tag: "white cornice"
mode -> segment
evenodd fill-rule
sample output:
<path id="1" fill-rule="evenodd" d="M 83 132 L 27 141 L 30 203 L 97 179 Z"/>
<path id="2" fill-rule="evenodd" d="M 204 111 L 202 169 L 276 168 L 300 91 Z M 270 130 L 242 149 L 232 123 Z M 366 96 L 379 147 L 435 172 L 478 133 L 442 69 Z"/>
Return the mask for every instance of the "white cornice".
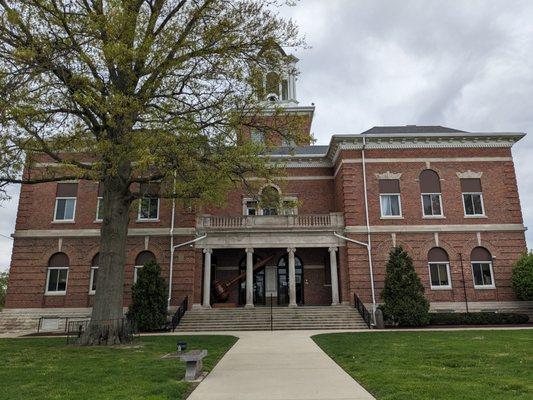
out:
<path id="1" fill-rule="evenodd" d="M 362 150 L 364 141 L 366 142 L 365 149 L 414 149 L 425 148 L 429 149 L 448 148 L 509 148 L 526 135 L 522 133 L 449 133 L 383 134 L 334 135 L 332 136 L 327 157 L 335 164 L 342 150 Z"/>
<path id="2" fill-rule="evenodd" d="M 487 232 L 510 231 L 515 231 L 522 232 L 528 229 L 522 224 L 472 224 L 468 225 L 450 224 L 448 225 L 379 225 L 371 226 L 370 229 L 372 233 L 423 233 L 446 232 Z M 367 233 L 367 226 L 345 226 L 345 233 Z"/>
<path id="3" fill-rule="evenodd" d="M 100 229 L 44 229 L 42 230 L 36 229 L 34 230 L 17 230 L 12 236 L 15 238 L 53 238 L 60 237 L 64 238 L 73 237 L 100 237 Z M 128 236 L 170 236 L 170 228 L 132 228 L 128 230 Z M 193 235 L 196 233 L 196 228 L 174 228 L 174 236 Z"/>

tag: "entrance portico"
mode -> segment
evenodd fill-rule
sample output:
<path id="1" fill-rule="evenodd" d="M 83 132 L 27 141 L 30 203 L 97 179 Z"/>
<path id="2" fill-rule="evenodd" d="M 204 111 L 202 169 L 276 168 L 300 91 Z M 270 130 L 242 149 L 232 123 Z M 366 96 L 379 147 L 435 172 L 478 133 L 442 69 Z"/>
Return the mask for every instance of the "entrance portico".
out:
<path id="1" fill-rule="evenodd" d="M 295 307 L 305 305 L 339 305 L 339 283 L 337 263 L 337 247 L 331 246 L 327 248 L 278 248 L 210 249 L 204 249 L 203 276 L 203 299 L 202 306 L 206 308 L 239 306 L 247 308 L 269 305 Z M 214 285 L 224 285 L 235 282 L 228 290 L 227 300 L 223 305 L 218 299 Z"/>
<path id="2" fill-rule="evenodd" d="M 199 216 L 197 220 L 197 232 L 207 237 L 195 245 L 204 252 L 202 307 L 208 308 L 219 301 L 212 296 L 213 282 L 219 291 L 229 291 L 226 297 L 229 303 L 250 308 L 268 303 L 275 300 L 276 304 L 292 307 L 305 304 L 322 305 L 339 305 L 339 277 L 337 257 L 339 246 L 343 245 L 333 233 L 344 228 L 342 213 L 332 213 L 321 215 L 249 215 L 224 217 L 205 215 Z M 225 289 L 226 284 L 236 286 Z"/>

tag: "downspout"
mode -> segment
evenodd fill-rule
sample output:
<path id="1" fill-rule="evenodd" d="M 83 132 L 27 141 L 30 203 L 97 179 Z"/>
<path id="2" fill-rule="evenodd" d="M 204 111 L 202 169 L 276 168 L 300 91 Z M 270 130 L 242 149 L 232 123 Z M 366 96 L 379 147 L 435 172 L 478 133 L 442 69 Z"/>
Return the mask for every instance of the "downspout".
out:
<path id="1" fill-rule="evenodd" d="M 176 200 L 175 196 L 176 178 L 176 172 L 174 172 L 173 187 L 172 209 L 171 216 L 171 225 L 169 235 L 170 233 L 170 252 L 169 275 L 168 295 L 167 304 L 167 311 L 170 307 L 171 298 L 172 290 L 173 266 L 174 258 L 174 238 L 175 218 L 175 214 Z"/>
<path id="2" fill-rule="evenodd" d="M 171 273 L 172 273 L 172 268 L 175 250 L 181 247 L 194 244 L 194 243 L 204 239 L 207 237 L 207 234 L 203 234 L 205 235 L 196 238 L 192 240 L 173 246 L 172 244 L 171 251 L 170 259 L 171 265 L 170 269 Z M 167 309 L 170 308 L 171 292 L 171 282 L 169 285 L 169 295 L 167 303 Z M 170 273 L 170 278 L 172 275 L 172 274 L 171 275 Z"/>
<path id="3" fill-rule="evenodd" d="M 370 223 L 369 218 L 368 195 L 367 188 L 366 167 L 365 156 L 366 140 L 366 136 L 363 135 L 363 146 L 361 151 L 362 157 L 362 164 L 363 182 L 364 190 L 365 212 L 366 219 L 367 241 L 367 247 L 369 267 L 370 277 L 371 282 L 372 304 L 372 314 L 374 323 L 375 323 L 376 301 L 375 292 L 375 288 L 373 272 L 372 252 L 371 235 Z"/>

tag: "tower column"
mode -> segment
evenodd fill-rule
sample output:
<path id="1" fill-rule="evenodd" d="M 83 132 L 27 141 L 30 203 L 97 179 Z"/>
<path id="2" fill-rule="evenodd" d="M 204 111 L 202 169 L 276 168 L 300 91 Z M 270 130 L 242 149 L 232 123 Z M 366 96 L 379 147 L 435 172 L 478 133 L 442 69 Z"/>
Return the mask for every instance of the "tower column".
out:
<path id="1" fill-rule="evenodd" d="M 289 307 L 297 307 L 296 296 L 296 284 L 295 279 L 296 275 L 295 270 L 295 248 L 287 248 L 288 256 L 288 262 L 289 284 Z"/>
<path id="2" fill-rule="evenodd" d="M 211 261 L 212 249 L 208 248 L 204 250 L 204 271 L 203 294 L 203 301 L 202 306 L 205 308 L 211 308 L 210 302 L 211 288 Z"/>
<path id="3" fill-rule="evenodd" d="M 332 297 L 332 301 L 331 305 L 339 305 L 339 296 L 338 277 L 337 258 L 336 253 L 338 249 L 337 247 L 329 247 L 330 259 L 330 263 L 331 283 Z"/>
<path id="4" fill-rule="evenodd" d="M 254 248 L 246 248 L 246 303 L 245 308 L 254 308 L 253 299 L 253 258 Z"/>

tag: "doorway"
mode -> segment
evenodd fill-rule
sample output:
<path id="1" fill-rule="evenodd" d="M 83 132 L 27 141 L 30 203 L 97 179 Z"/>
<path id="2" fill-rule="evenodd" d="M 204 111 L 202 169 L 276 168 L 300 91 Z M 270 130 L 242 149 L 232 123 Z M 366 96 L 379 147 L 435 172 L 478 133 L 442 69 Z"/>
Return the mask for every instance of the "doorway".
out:
<path id="1" fill-rule="evenodd" d="M 278 305 L 289 305 L 289 284 L 288 261 L 288 254 L 279 259 L 277 267 L 277 283 Z M 303 305 L 304 301 L 303 290 L 303 264 L 301 260 L 298 256 L 295 256 L 295 273 L 296 295 L 296 303 L 299 305 Z"/>
<path id="2" fill-rule="evenodd" d="M 266 305 L 265 284 L 265 267 L 259 270 L 254 272 L 253 283 L 253 299 L 254 305 Z M 246 275 L 244 278 L 239 281 L 239 305 L 246 305 Z M 246 272 L 246 256 L 240 259 L 239 266 L 239 274 L 242 274 Z M 260 260 L 261 262 L 261 257 L 254 254 L 253 259 L 253 264 L 256 265 Z"/>

